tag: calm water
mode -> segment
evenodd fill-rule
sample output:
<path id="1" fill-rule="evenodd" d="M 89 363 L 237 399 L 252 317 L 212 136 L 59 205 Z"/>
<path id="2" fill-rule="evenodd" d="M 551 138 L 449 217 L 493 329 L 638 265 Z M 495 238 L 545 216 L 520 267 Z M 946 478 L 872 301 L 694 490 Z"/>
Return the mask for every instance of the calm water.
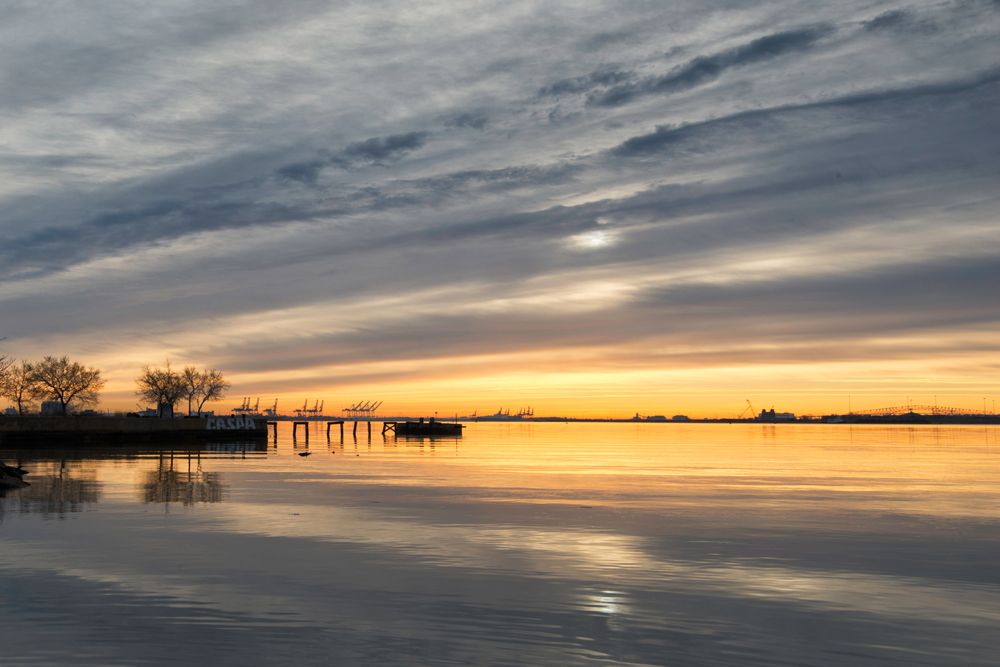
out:
<path id="1" fill-rule="evenodd" d="M 307 458 L 284 423 L 276 447 L 247 452 L 226 444 L 163 452 L 133 450 L 0 452 L 0 460 L 30 469 L 33 486 L 0 498 L 0 616 L 4 664 L 141 665 L 403 664 L 408 665 L 996 665 L 1000 646 L 1000 452 L 997 427 L 854 427 L 843 425 L 505 424 L 471 424 L 461 441 L 384 441 L 378 432 L 327 444 L 325 434 L 313 429 Z"/>

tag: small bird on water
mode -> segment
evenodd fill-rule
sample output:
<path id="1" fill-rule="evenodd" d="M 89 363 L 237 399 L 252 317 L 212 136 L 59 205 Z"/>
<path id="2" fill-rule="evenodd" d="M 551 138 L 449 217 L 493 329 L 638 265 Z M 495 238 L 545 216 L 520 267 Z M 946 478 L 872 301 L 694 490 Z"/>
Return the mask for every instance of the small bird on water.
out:
<path id="1" fill-rule="evenodd" d="M 302 452 L 298 454 L 298 455 L 303 457 L 308 456 L 312 453 L 310 452 Z"/>

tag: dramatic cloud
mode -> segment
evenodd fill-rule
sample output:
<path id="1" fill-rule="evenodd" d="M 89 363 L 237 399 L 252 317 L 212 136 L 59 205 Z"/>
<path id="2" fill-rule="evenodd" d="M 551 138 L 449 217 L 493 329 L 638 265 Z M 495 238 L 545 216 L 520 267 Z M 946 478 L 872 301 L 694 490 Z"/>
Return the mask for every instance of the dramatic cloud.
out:
<path id="1" fill-rule="evenodd" d="M 418 410 L 455 400 L 473 410 L 478 396 L 545 407 L 577 384 L 592 398 L 568 410 L 597 410 L 600 402 L 662 414 L 669 407 L 632 405 L 652 387 L 676 386 L 678 396 L 743 396 L 743 386 L 720 378 L 751 377 L 757 365 L 785 368 L 786 390 L 799 381 L 817 394 L 875 387 L 988 392 L 987 369 L 998 368 L 996 270 L 999 265 L 1000 73 L 995 59 L 1000 17 L 997 2 L 796 2 L 623 4 L 581 0 L 543 11 L 534 3 L 351 3 L 239 0 L 215 7 L 182 0 L 152 8 L 107 2 L 67 3 L 56 12 L 19 2 L 0 11 L 0 335 L 4 353 L 25 357 L 66 353 L 107 369 L 109 404 L 131 405 L 135 368 L 162 359 L 226 368 L 242 394 L 335 396 L 365 390 Z"/>

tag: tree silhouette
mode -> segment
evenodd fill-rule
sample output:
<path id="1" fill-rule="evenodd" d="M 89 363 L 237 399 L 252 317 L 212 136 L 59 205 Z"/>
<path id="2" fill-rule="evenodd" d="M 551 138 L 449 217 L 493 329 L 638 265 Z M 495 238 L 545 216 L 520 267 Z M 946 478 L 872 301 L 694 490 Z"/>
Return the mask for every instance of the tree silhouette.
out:
<path id="1" fill-rule="evenodd" d="M 172 414 L 173 408 L 185 394 L 185 384 L 182 375 L 172 370 L 169 360 L 167 360 L 164 368 L 158 367 L 142 366 L 140 375 L 135 380 L 138 388 L 136 394 L 143 400 L 152 402 L 157 405 L 158 416 L 163 417 L 162 409 L 168 405 Z"/>
<path id="2" fill-rule="evenodd" d="M 32 364 L 23 359 L 20 364 L 11 365 L 0 379 L 0 396 L 7 398 L 16 404 L 19 416 L 33 409 L 33 400 L 40 396 L 40 387 L 32 376 L 33 368 Z"/>
<path id="3" fill-rule="evenodd" d="M 94 405 L 98 402 L 99 392 L 105 385 L 99 369 L 85 367 L 80 362 L 71 362 L 66 355 L 60 358 L 46 356 L 42 361 L 31 364 L 31 378 L 38 388 L 38 397 L 52 400 L 60 403 L 62 416 L 67 415 L 67 405 L 72 401 L 76 401 L 77 406 Z"/>

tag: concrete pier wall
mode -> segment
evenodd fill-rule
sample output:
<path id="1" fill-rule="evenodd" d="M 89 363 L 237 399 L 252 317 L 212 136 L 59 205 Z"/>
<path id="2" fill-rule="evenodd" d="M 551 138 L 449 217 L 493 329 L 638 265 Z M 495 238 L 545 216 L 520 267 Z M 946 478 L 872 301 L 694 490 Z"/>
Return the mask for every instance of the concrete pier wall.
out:
<path id="1" fill-rule="evenodd" d="M 230 438 L 249 439 L 267 439 L 266 420 L 234 417 L 218 417 L 186 419 L 129 418 L 107 417 L 0 417 L 0 444 L 22 444 L 73 441 L 104 444 L 109 442 L 162 440 L 167 441 L 179 438 L 208 439 Z"/>

